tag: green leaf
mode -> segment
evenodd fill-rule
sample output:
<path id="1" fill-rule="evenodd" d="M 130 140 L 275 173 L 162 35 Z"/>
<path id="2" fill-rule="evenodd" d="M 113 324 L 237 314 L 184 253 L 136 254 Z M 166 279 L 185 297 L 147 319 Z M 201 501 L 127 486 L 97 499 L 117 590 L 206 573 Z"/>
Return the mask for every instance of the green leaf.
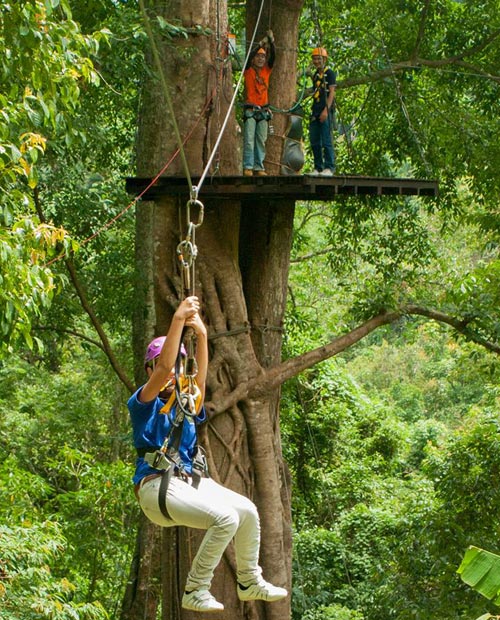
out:
<path id="1" fill-rule="evenodd" d="M 500 556 L 476 547 L 472 546 L 468 548 L 460 566 L 457 571 L 461 576 L 462 580 L 488 599 L 493 601 L 496 605 L 500 605 Z"/>

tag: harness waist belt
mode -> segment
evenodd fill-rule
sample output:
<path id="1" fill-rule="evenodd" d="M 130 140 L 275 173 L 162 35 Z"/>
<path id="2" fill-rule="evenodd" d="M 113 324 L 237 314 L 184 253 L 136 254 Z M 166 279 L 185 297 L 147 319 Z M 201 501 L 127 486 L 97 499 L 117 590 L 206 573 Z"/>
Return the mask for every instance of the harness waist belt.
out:
<path id="1" fill-rule="evenodd" d="M 271 104 L 266 104 L 262 106 L 251 104 L 244 104 L 244 108 L 246 109 L 261 110 L 268 110 L 270 105 Z"/>

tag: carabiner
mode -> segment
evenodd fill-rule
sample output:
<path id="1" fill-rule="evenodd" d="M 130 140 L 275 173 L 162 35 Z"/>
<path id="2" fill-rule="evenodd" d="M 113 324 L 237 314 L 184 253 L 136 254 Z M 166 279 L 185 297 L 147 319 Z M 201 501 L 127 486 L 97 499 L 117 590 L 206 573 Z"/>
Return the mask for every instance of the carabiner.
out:
<path id="1" fill-rule="evenodd" d="M 195 198 L 190 198 L 187 203 L 187 211 L 188 221 L 194 228 L 198 228 L 203 223 L 204 215 L 204 205 L 199 199 Z M 190 211 L 191 206 L 195 206 L 199 208 L 198 215 L 198 222 L 191 222 Z"/>

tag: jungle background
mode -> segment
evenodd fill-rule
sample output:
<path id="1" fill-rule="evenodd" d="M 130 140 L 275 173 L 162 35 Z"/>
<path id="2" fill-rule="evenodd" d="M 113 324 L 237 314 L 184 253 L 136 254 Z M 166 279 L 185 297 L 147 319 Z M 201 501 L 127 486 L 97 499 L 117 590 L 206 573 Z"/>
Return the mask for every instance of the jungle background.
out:
<path id="1" fill-rule="evenodd" d="M 333 359 L 311 368 L 283 386 L 280 418 L 284 455 L 291 472 L 294 546 L 292 611 L 294 620 L 471 619 L 495 608 L 460 582 L 456 570 L 469 543 L 498 553 L 500 447 L 498 405 L 499 298 L 498 119 L 500 7 L 497 2 L 411 2 L 316 0 L 304 4 L 298 47 L 301 81 L 309 61 L 309 50 L 321 42 L 329 51 L 339 79 L 336 142 L 338 173 L 435 178 L 440 182 L 440 200 L 408 198 L 348 199 L 327 204 L 301 203 L 297 208 L 283 358 L 292 357 L 332 339 L 384 308 L 413 301 L 433 310 L 437 322 L 411 316 L 377 331 Z M 138 514 L 130 483 L 134 460 L 126 408 L 133 368 L 131 335 L 134 306 L 134 210 L 142 208 L 125 193 L 125 177 L 134 175 L 134 152 L 146 39 L 137 2 L 121 0 L 22 0 L 3 3 L 0 9 L 0 254 L 1 268 L 0 453 L 0 619 L 119 619 L 133 550 Z M 244 4 L 229 4 L 230 26 L 243 49 Z M 163 22 L 158 26 L 171 41 L 188 35 L 178 24 Z M 236 77 L 243 50 L 232 62 Z"/>

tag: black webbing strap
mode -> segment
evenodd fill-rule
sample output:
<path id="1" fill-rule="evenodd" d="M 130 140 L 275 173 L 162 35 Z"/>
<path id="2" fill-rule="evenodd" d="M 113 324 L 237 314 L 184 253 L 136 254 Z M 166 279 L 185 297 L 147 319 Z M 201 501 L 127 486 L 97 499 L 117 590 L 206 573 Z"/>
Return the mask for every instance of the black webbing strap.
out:
<path id="1" fill-rule="evenodd" d="M 167 508 L 166 501 L 167 493 L 169 485 L 172 475 L 173 467 L 170 467 L 166 470 L 162 471 L 161 481 L 159 489 L 158 500 L 160 510 L 167 519 L 172 520 Z"/>
<path id="2" fill-rule="evenodd" d="M 137 456 L 143 458 L 147 453 L 151 452 L 153 453 L 161 449 L 159 448 L 161 447 L 149 447 L 145 448 L 136 448 Z"/>
<path id="3" fill-rule="evenodd" d="M 192 486 L 194 489 L 198 489 L 201 479 L 201 475 L 193 470 L 192 475 Z"/>

